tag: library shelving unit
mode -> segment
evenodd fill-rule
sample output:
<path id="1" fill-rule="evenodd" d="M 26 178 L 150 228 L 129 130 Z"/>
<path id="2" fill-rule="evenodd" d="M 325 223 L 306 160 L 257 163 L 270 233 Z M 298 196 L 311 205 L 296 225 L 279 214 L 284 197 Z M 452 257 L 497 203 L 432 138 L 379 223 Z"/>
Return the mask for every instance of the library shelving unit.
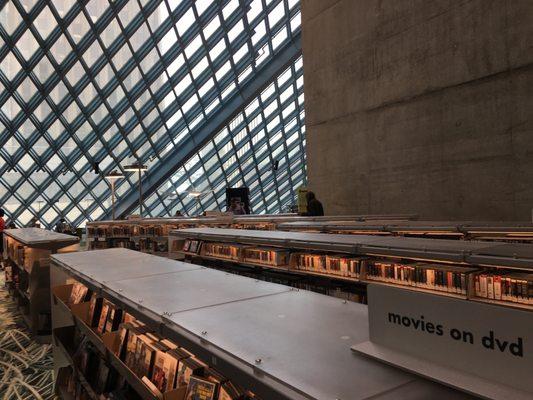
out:
<path id="1" fill-rule="evenodd" d="M 533 249 L 529 244 L 482 241 L 457 241 L 437 239 L 361 235 L 350 235 L 298 232 L 240 230 L 231 229 L 196 228 L 171 231 L 170 240 L 177 238 L 184 243 L 182 251 L 186 259 L 208 265 L 213 261 L 236 266 L 282 271 L 287 274 L 321 276 L 330 280 L 349 281 L 363 289 L 370 282 L 401 287 L 406 289 L 431 293 L 529 310 L 533 310 Z"/>
<path id="2" fill-rule="evenodd" d="M 168 250 L 168 234 L 170 230 L 202 226 L 221 227 L 226 227 L 230 226 L 231 220 L 231 216 L 221 216 L 219 217 L 175 218 L 159 218 L 104 221 L 89 222 L 86 227 L 87 235 L 87 246 L 88 250 L 111 248 L 127 248 L 137 250 L 142 252 L 171 258 L 174 254 Z"/>
<path id="3" fill-rule="evenodd" d="M 90 303 L 69 304 L 68 300 L 73 286 L 81 284 L 113 307 L 124 315 L 129 315 L 161 341 L 169 341 L 192 354 L 205 368 L 216 370 L 219 382 L 227 379 L 235 385 L 255 393 L 253 399 L 340 399 L 393 398 L 398 400 L 416 398 L 473 399 L 469 395 L 409 374 L 359 355 L 350 350 L 352 344 L 368 340 L 367 306 L 280 285 L 125 249 L 106 249 L 76 254 L 62 254 L 52 256 L 51 279 L 54 298 L 52 310 L 54 333 L 54 360 L 57 380 L 56 389 L 61 393 L 65 391 L 65 375 L 74 374 L 82 386 L 97 394 L 105 385 L 97 378 L 98 388 L 91 384 L 91 378 L 84 375 L 76 361 L 77 351 L 72 338 L 81 336 L 99 356 L 99 363 L 107 365 L 131 393 L 127 398 L 156 399 L 183 399 L 183 385 L 180 393 L 173 392 L 157 398 L 149 387 L 148 376 L 143 372 L 134 373 L 117 355 L 117 333 L 114 329 L 101 335 L 87 324 Z M 205 374 L 205 369 L 191 369 L 192 376 Z M 223 399 L 245 399 L 236 396 Z"/>
<path id="4" fill-rule="evenodd" d="M 442 221 L 389 221 L 369 220 L 360 222 L 344 221 L 289 221 L 278 224 L 277 229 L 285 231 L 345 234 L 377 235 L 382 236 L 399 236 L 429 238 L 500 241 L 516 243 L 533 243 L 533 223 L 503 222 Z"/>
<path id="5" fill-rule="evenodd" d="M 79 237 L 58 233 L 38 228 L 22 228 L 4 230 L 4 257 L 6 264 L 6 283 L 12 296 L 17 303 L 24 319 L 31 331 L 43 341 L 46 341 L 50 333 L 50 295 L 49 270 L 50 256 L 55 253 L 78 251 Z"/>
<path id="6" fill-rule="evenodd" d="M 171 230 L 199 227 L 212 227 L 261 230 L 275 230 L 280 223 L 295 222 L 334 222 L 338 221 L 352 223 L 359 221 L 365 221 L 380 220 L 389 222 L 416 219 L 417 215 L 352 215 L 325 217 L 306 217 L 295 214 L 255 215 L 236 215 L 221 213 L 220 215 L 212 216 L 137 219 L 125 220 L 96 221 L 87 223 L 86 229 L 87 235 L 87 250 L 110 248 L 128 248 L 151 254 L 174 258 L 180 258 L 178 250 L 168 247 L 168 235 Z"/>

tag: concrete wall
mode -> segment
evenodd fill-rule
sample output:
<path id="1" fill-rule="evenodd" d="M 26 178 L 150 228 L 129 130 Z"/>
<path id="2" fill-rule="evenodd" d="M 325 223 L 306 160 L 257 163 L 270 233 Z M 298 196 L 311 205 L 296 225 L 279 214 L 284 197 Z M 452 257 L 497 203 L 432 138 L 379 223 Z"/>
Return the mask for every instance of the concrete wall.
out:
<path id="1" fill-rule="evenodd" d="M 324 203 L 326 214 L 355 213 L 417 213 L 426 219 L 530 220 L 533 202 L 533 0 L 302 0 L 303 44 L 309 186 Z"/>

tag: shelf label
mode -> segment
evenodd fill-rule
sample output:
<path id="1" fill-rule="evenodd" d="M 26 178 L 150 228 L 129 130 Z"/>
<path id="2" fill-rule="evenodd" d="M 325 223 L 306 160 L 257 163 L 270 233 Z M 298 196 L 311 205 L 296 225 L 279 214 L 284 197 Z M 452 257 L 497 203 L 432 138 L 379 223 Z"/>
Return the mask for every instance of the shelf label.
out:
<path id="1" fill-rule="evenodd" d="M 377 284 L 369 284 L 368 289 L 368 303 L 370 342 L 409 356 L 421 359 L 423 363 L 430 363 L 475 375 L 481 378 L 528 392 L 533 393 L 533 380 L 531 376 L 533 369 L 533 311 L 471 301 Z"/>

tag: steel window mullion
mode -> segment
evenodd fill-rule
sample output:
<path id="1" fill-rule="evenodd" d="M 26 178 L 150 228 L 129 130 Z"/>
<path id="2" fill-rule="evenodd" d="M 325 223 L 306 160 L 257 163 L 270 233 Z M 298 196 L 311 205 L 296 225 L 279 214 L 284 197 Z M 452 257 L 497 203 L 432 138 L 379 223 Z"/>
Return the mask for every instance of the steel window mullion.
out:
<path id="1" fill-rule="evenodd" d="M 217 146 L 215 144 L 214 149 L 219 163 L 218 166 L 216 164 L 207 171 L 207 175 L 210 176 L 215 170 L 219 169 L 228 158 L 231 157 L 231 154 L 226 154 L 222 159 L 220 156 L 219 151 L 216 151 Z M 254 146 L 250 138 L 251 149 L 249 150 L 254 152 L 254 158 L 257 160 L 255 153 L 254 147 L 257 148 L 268 142 L 268 137 L 267 135 L 262 139 Z M 263 119 L 263 121 L 259 125 L 254 128 L 254 132 L 257 132 L 267 127 L 265 126 L 269 123 Z M 174 186 L 178 186 L 183 183 L 183 179 L 180 179 Z M 264 157 L 254 163 L 255 166 L 258 166 L 260 162 L 264 159 Z M 299 113 L 296 109 L 293 114 L 297 115 Z M 282 122 L 280 124 L 276 126 L 275 130 L 276 129 L 281 126 Z M 275 115 L 269 118 L 271 121 Z M 296 127 L 291 130 L 295 130 L 298 128 Z M 248 171 L 242 176 L 244 177 Z M 224 146 L 228 143 L 226 142 Z"/>
<path id="2" fill-rule="evenodd" d="M 72 122 L 78 121 L 74 126 L 78 125 L 80 126 L 84 123 L 83 119 L 85 119 L 92 129 L 94 133 L 98 132 L 98 127 L 94 125 L 92 120 L 85 110 L 85 108 L 74 92 L 72 87 L 66 78 L 66 76 L 63 77 L 63 82 L 68 92 L 72 97 L 74 102 L 80 110 L 80 115 Z M 83 149 L 85 142 L 77 143 L 77 136 L 73 132 L 69 132 L 70 124 L 64 123 L 66 128 L 63 134 L 69 133 L 68 137 L 72 138 L 78 145 L 78 149 L 75 149 L 68 157 L 72 165 L 74 164 L 75 160 L 79 159 L 82 155 L 79 149 L 80 148 Z M 85 71 L 87 71 L 87 67 L 84 60 L 78 54 L 78 60 Z M 72 37 L 65 35 L 71 46 L 73 44 Z M 55 60 L 52 58 L 52 65 L 55 69 Z M 96 85 L 95 87 L 98 93 L 101 95 L 98 91 L 98 86 Z M 55 14 L 54 17 L 57 19 L 59 15 Z M 101 142 L 105 145 L 104 139 Z M 72 52 L 76 53 L 76 49 Z M 102 138 L 97 136 L 97 138 L 103 139 Z M 80 153 L 78 156 L 76 152 Z M 84 14 L 86 18 L 88 17 Z"/>
<path id="3" fill-rule="evenodd" d="M 75 103 L 80 108 L 81 112 L 75 120 L 80 127 L 85 122 L 84 119 L 90 124 L 95 134 L 100 131 L 104 132 L 108 129 L 100 129 L 100 125 L 102 125 L 103 120 L 97 125 L 93 123 L 91 116 L 99 107 L 92 110 L 90 115 L 83 112 L 84 108 L 85 108 L 79 99 L 76 95 L 69 82 L 63 82 L 72 96 Z M 109 127 L 116 125 L 120 132 L 121 127 L 106 99 L 110 93 L 105 97 L 99 86 L 92 83 L 97 93 L 102 99 L 102 103 L 111 117 L 112 123 Z M 86 73 L 90 70 L 81 55 L 77 55 L 77 61 L 79 62 Z M 93 27 L 92 22 L 86 13 L 85 8 L 83 11 L 85 18 L 86 17 L 91 28 Z M 130 148 L 130 150 L 134 155 L 134 151 L 125 134 L 124 139 L 126 143 Z M 79 154 L 70 155 L 78 159 L 82 155 L 80 151 Z M 101 47 L 102 47 L 101 39 L 98 37 L 96 39 Z M 72 43 L 72 38 L 68 37 L 67 40 Z M 107 54 L 104 50 L 103 57 L 107 57 Z M 98 136 L 102 143 L 103 143 L 102 137 Z M 109 58 L 107 62 L 111 63 Z M 76 51 L 72 52 L 76 54 Z"/>
<path id="4" fill-rule="evenodd" d="M 278 114 L 274 113 L 269 116 L 266 119 L 265 117 L 261 107 L 258 110 L 262 117 L 262 121 L 249 132 L 253 136 L 261 131 L 263 128 L 266 129 L 267 125 L 278 116 L 280 116 L 280 124 L 276 125 L 276 129 L 282 125 L 283 123 L 283 119 L 280 114 Z M 292 118 L 288 118 L 296 115 L 296 110 L 289 114 L 289 115 L 287 119 L 289 120 Z M 287 104 L 291 102 L 289 98 L 282 104 Z M 242 126 L 241 130 L 246 126 Z"/>
<path id="5" fill-rule="evenodd" d="M 97 201 L 99 206 L 105 209 L 105 208 L 101 202 L 99 202 L 82 178 L 82 174 L 88 169 L 84 167 L 85 171 L 77 171 L 73 168 L 70 168 L 74 175 L 72 179 L 77 179 L 85 188 L 92 197 Z M 77 138 L 75 134 L 71 133 L 70 136 L 78 145 L 78 147 L 83 149 L 83 144 L 79 143 Z M 73 167 L 75 160 L 70 160 L 72 157 L 72 152 L 67 158 L 67 165 L 69 164 Z M 67 80 L 65 86 L 71 95 L 73 90 Z M 64 121 L 62 125 L 66 126 L 65 132 L 69 131 L 69 124 Z M 53 176 L 49 176 L 42 185 L 44 185 L 51 180 Z M 51 61 L 53 67 L 56 68 L 56 64 L 54 58 Z M 66 214 L 75 206 L 71 205 L 64 214 Z M 84 111 L 83 104 L 80 108 L 80 110 L 83 114 Z M 34 200 L 37 196 L 34 195 L 30 197 Z M 78 98 L 74 97 L 78 102 L 78 107 L 80 106 Z M 87 117 L 87 121 L 91 124 L 91 122 Z M 63 119 L 63 117 L 61 116 L 58 118 Z M 57 15 L 54 16 L 57 18 Z"/>
<path id="6" fill-rule="evenodd" d="M 252 165 L 243 171 L 246 175 L 249 172 L 254 169 L 256 170 L 258 176 L 260 176 L 259 170 L 258 167 L 260 163 L 264 160 L 267 155 L 265 152 L 265 155 L 262 155 L 261 158 L 258 158 L 254 156 L 257 161 Z M 287 155 L 293 149 L 294 145 L 292 144 L 291 144 L 287 151 Z M 299 130 L 298 126 L 293 128 L 291 129 L 291 133 L 293 133 Z M 263 139 L 260 145 L 264 144 Z"/>
<path id="7" fill-rule="evenodd" d="M 182 129 L 187 128 L 180 125 L 179 127 L 175 126 L 174 132 L 178 133 L 181 132 Z M 158 100 L 157 105 L 164 97 L 162 94 L 161 96 Z M 165 142 L 160 146 L 162 147 L 166 146 L 169 142 Z M 190 117 L 191 120 L 195 118 L 198 114 L 198 111 L 194 117 Z M 173 115 L 173 113 L 177 111 L 177 109 L 172 111 L 175 111 L 171 114 L 169 115 Z M 221 18 L 224 22 L 224 20 L 221 15 L 219 18 Z M 164 92 L 164 95 L 168 94 L 168 92 Z M 183 115 L 185 116 L 185 119 L 187 119 L 187 115 Z M 170 135 L 174 137 L 175 137 L 175 133 L 174 135 Z M 160 90 L 160 91 L 164 89 L 164 87 Z"/>
<path id="8" fill-rule="evenodd" d="M 267 186 L 270 182 L 274 181 L 275 182 L 274 176 L 273 175 L 265 179 L 264 185 Z M 252 197 L 257 193 L 257 189 L 254 190 L 254 191 L 250 193 L 250 197 Z M 260 175 L 261 174 L 267 170 L 267 167 L 266 167 L 260 171 Z M 295 159 L 290 162 L 292 162 L 298 158 L 296 157 L 293 158 Z"/>
<path id="9" fill-rule="evenodd" d="M 268 153 L 264 153 L 260 158 L 256 158 L 257 162 L 251 166 L 244 170 L 244 172 L 243 176 L 245 175 L 252 170 L 256 169 L 257 173 L 256 172 L 257 179 L 261 182 L 258 186 L 261 190 L 263 196 L 264 196 L 263 189 L 266 186 L 261 177 L 262 173 L 267 171 L 268 170 L 267 166 L 262 169 L 260 171 L 258 167 L 261 162 L 267 158 L 268 158 Z M 219 181 L 213 184 L 216 184 L 220 183 Z M 295 147 L 294 143 L 291 147 Z M 230 172 L 234 172 L 233 168 Z M 289 151 L 293 150 L 291 148 Z"/>
<path id="10" fill-rule="evenodd" d="M 194 24 L 189 30 L 183 38 L 182 45 L 178 42 L 170 48 L 165 55 L 161 55 L 161 64 L 157 67 L 160 69 L 153 68 L 146 74 L 150 83 L 153 83 L 158 77 L 179 55 L 183 53 L 185 47 L 195 38 L 198 33 L 196 30 L 201 30 L 198 24 Z M 159 37 L 154 37 L 154 46 L 149 49 L 155 48 L 159 55 L 161 54 L 157 46 L 157 44 L 164 36 L 178 21 L 171 21 L 173 22 L 169 28 Z M 209 13 L 209 18 L 213 18 L 210 14 L 215 12 L 218 6 L 215 1 L 206 12 Z M 182 70 L 182 77 L 189 70 L 182 68 L 175 73 L 176 76 Z M 167 92 L 160 96 L 156 93 L 156 97 L 162 99 L 169 93 Z M 183 14 L 178 14 L 176 18 L 181 17 Z M 179 80 L 179 78 L 171 78 L 173 79 L 177 79 L 176 84 Z M 150 52 L 148 51 L 144 56 L 145 56 Z M 172 15 L 176 15 L 175 11 Z M 208 18 L 206 22 L 210 22 Z M 149 27 L 149 28 L 151 32 L 151 27 Z"/>
<path id="11" fill-rule="evenodd" d="M 25 115 L 22 114 L 30 115 L 38 106 L 42 102 L 42 98 L 46 98 L 43 93 L 49 93 L 56 84 L 62 81 L 62 76 L 65 77 L 65 74 L 62 70 L 62 65 L 54 66 L 55 59 L 51 57 L 48 53 L 44 53 L 42 58 L 46 57 L 49 61 L 56 72 L 56 75 L 52 74 L 46 83 L 50 83 L 50 79 L 55 78 L 55 82 L 53 86 L 45 84 L 41 84 L 39 80 L 34 77 L 30 74 L 27 75 L 38 88 L 43 88 L 38 92 L 43 96 L 39 99 L 38 94 L 34 95 L 28 104 L 32 106 L 25 110 L 25 107 L 21 107 L 21 111 L 17 116 L 15 120 L 20 119 L 14 126 L 13 129 L 18 129 L 25 119 Z M 39 45 L 37 51 L 42 51 L 42 49 L 47 49 L 46 44 L 37 33 L 39 33 L 32 24 L 32 21 L 26 21 L 29 26 L 28 28 Z M 50 9 L 56 20 L 59 29 L 60 33 L 64 34 L 61 22 L 57 18 L 62 19 L 57 16 L 57 12 L 54 7 L 50 5 Z M 50 126 L 54 119 L 52 112 L 43 122 L 43 124 L 46 128 L 48 118 L 49 122 Z M 65 100 L 66 96 L 61 100 L 59 106 L 61 110 L 67 109 L 68 105 L 61 108 L 61 103 Z M 71 10 L 72 13 L 75 6 Z"/>
<path id="12" fill-rule="evenodd" d="M 162 93 L 164 94 L 160 97 L 159 101 L 161 101 L 168 92 L 167 90 L 166 92 Z M 235 79 L 238 78 L 238 75 L 234 77 L 236 78 L 231 77 L 228 81 L 231 82 Z M 232 55 L 228 53 L 227 57 L 228 59 L 232 59 Z M 219 18 L 223 20 L 221 21 L 225 21 L 221 15 L 219 15 Z M 263 38 L 263 40 L 267 41 L 269 39 Z M 181 131 L 182 128 L 178 130 L 178 132 Z M 192 119 L 196 118 L 196 116 L 194 117 L 192 117 Z M 163 90 L 163 87 L 162 89 L 159 90 Z M 177 71 L 176 75 L 178 73 Z M 217 81 L 216 78 L 215 81 Z M 171 113 L 170 115 L 172 115 Z M 197 113 L 196 115 L 198 115 Z"/>
<path id="13" fill-rule="evenodd" d="M 286 106 L 283 105 L 280 100 L 280 97 L 283 92 L 279 87 L 276 79 L 274 83 L 276 90 L 279 94 L 276 100 L 278 106 L 279 114 L 280 119 L 282 123 L 282 126 L 280 130 L 282 136 L 281 143 L 285 151 L 285 156 L 288 160 L 288 153 L 286 143 L 287 136 L 284 130 L 283 121 L 284 120 L 283 115 L 283 111 Z M 292 96 L 288 99 L 293 101 L 287 101 L 287 107 L 291 103 L 293 103 L 298 100 Z M 291 78 L 294 74 L 294 69 L 292 64 L 290 67 Z M 273 171 L 273 174 L 276 180 L 277 178 L 276 171 Z M 288 82 L 296 82 L 294 80 L 289 78 Z M 284 6 L 286 7 L 287 5 L 285 2 Z M 295 90 L 296 94 L 297 92 L 296 88 Z M 278 198 L 279 196 L 279 190 L 278 192 Z M 280 207 L 281 209 L 281 202 Z"/>
<path id="14" fill-rule="evenodd" d="M 17 0 L 14 0 L 13 3 L 17 11 L 21 17 L 24 23 L 20 24 L 10 37 L 2 26 L 0 29 L 0 35 L 5 43 L 2 49 L 1 60 L 5 57 L 10 50 L 16 49 L 16 44 L 22 37 L 28 28 L 32 24 L 33 19 L 29 18 L 24 9 Z M 24 79 L 28 70 L 37 65 L 41 58 L 43 58 L 47 50 L 53 45 L 60 35 L 58 28 L 57 26 L 50 34 L 46 42 L 45 46 L 37 48 L 30 61 L 32 62 L 27 62 L 23 59 L 21 71 L 15 77 L 13 81 L 15 89 Z M 84 0 L 74 4 L 69 12 L 65 17 L 64 21 L 68 25 L 75 19 L 77 12 L 83 5 L 88 0 Z M 54 7 L 46 1 L 41 1 L 33 8 L 42 10 L 47 3 L 49 7 Z M 0 104 L 3 104 L 8 97 L 0 99 Z M 36 56 L 38 54 L 38 60 Z"/>
<path id="15" fill-rule="evenodd" d="M 184 55 L 185 65 L 175 72 L 173 76 L 169 78 L 170 86 L 164 86 L 158 90 L 154 97 L 158 105 L 172 89 L 174 92 L 174 88 L 184 77 L 190 73 L 190 64 L 187 64 L 187 59 Z M 204 47 L 202 47 L 193 55 L 195 66 L 199 60 L 204 57 L 209 55 L 209 51 Z M 177 98 L 183 101 L 191 97 L 191 95 L 198 91 L 193 88 L 189 88 L 185 94 L 175 94 Z M 215 75 L 208 72 L 204 71 L 204 75 L 193 81 L 199 81 L 201 82 L 200 86 L 209 80 L 209 79 Z M 221 54 L 221 60 L 215 64 L 215 68 L 219 67 L 231 57 L 230 52 L 225 54 Z M 163 112 L 163 115 L 168 118 L 169 116 L 173 115 L 176 109 Z M 218 42 L 225 34 L 223 30 L 219 29 L 219 36 L 216 36 Z M 176 55 L 182 54 L 181 52 Z"/>
<path id="16" fill-rule="evenodd" d="M 188 127 L 187 126 L 183 120 L 179 122 L 181 123 L 176 124 L 169 128 L 169 132 L 172 137 L 173 138 L 184 129 Z M 171 115 L 169 109 L 172 108 L 172 111 L 176 112 L 179 109 L 176 102 L 174 104 L 168 107 L 165 111 L 165 113 L 170 114 L 167 116 L 173 116 L 173 112 Z M 171 141 L 164 141 L 159 144 L 160 148 L 164 147 Z M 156 124 L 156 122 L 158 123 L 159 127 L 163 125 L 165 123 L 161 121 L 155 121 L 151 124 Z M 190 117 L 190 119 L 193 119 L 197 117 L 198 113 L 193 117 Z M 197 104 L 195 108 L 199 107 Z M 188 111 L 192 112 L 192 110 Z"/>
<path id="17" fill-rule="evenodd" d="M 268 127 L 268 122 L 264 112 L 264 104 L 261 98 L 261 96 L 258 96 L 259 107 L 263 121 L 265 121 L 265 130 L 267 125 Z M 270 144 L 270 140 L 266 140 L 266 145 L 269 153 L 264 155 L 270 160 L 270 165 L 272 165 L 272 149 Z M 280 115 L 278 114 L 273 113 L 271 116 L 271 120 L 272 120 L 278 116 Z M 266 135 L 264 135 L 268 138 L 273 133 L 267 131 Z M 276 80 L 274 80 L 273 83 L 275 89 L 274 93 L 276 93 Z M 279 193 L 277 191 L 277 186 L 276 188 L 276 193 L 279 197 Z M 259 177 L 263 174 L 259 173 Z M 259 161 L 258 165 L 259 167 L 259 163 L 262 161 Z M 264 196 L 264 199 L 266 199 L 266 196 Z M 281 117 L 280 120 L 282 120 Z M 264 157 L 263 160 L 265 159 Z"/>
<path id="18" fill-rule="evenodd" d="M 273 178 L 273 174 L 269 181 L 269 177 L 264 181 L 260 178 L 263 173 L 268 171 L 268 165 L 259 170 L 258 165 L 269 156 L 266 152 L 262 157 L 257 160 L 257 162 L 254 166 L 249 168 L 251 170 L 256 169 L 257 173 L 256 174 L 257 178 L 261 183 L 251 192 L 250 197 L 252 197 L 258 192 L 256 191 L 261 191 L 261 195 L 265 198 L 266 197 L 263 191 L 263 188 L 266 187 Z M 297 142 L 296 144 L 292 143 L 289 152 L 295 147 L 297 146 Z M 249 171 L 244 172 L 247 174 Z"/>
<path id="19" fill-rule="evenodd" d="M 80 94 L 82 92 L 89 82 L 93 82 L 93 80 L 85 77 L 80 80 L 77 85 Z M 91 69 L 88 75 L 95 77 L 99 73 L 102 68 L 95 68 L 95 65 L 99 62 L 96 62 Z M 117 87 L 112 87 L 111 88 L 109 84 L 103 89 L 107 96 Z M 67 38 L 71 38 L 69 32 L 64 29 L 63 33 Z M 91 43 L 84 48 L 86 49 L 82 49 L 82 53 L 89 48 L 92 43 Z M 91 34 L 94 36 L 94 32 L 90 31 L 85 36 L 91 36 Z M 86 18 L 89 23 L 93 26 L 92 22 L 90 18 Z M 77 61 L 79 61 L 79 55 L 78 58 L 71 62 L 73 64 Z M 98 108 L 100 104 L 94 105 L 94 109 Z M 79 44 L 78 46 L 72 46 L 75 48 L 80 48 Z M 69 105 L 64 105 L 65 110 Z M 122 40 L 127 41 L 128 37 L 127 37 Z M 101 57 L 105 58 L 103 54 Z M 101 19 L 97 22 L 100 23 Z M 110 57 L 112 57 L 116 54 L 114 54 Z M 64 60 L 63 64 L 66 62 Z M 134 31 L 136 31 L 137 27 Z M 70 65 L 68 69 L 70 69 Z M 94 43 L 94 37 L 93 41 Z M 73 43 L 73 41 L 70 42 Z"/>
<path id="20" fill-rule="evenodd" d="M 118 83 L 124 94 L 129 106 L 133 111 L 134 115 L 137 119 L 140 126 L 146 132 L 146 128 L 143 122 L 143 117 L 139 113 L 134 106 L 134 102 L 129 96 L 128 91 L 124 84 L 122 80 L 119 80 Z M 111 59 L 108 59 L 108 62 L 113 71 L 115 75 L 118 75 L 116 68 Z M 97 39 L 105 55 L 106 54 L 106 50 L 99 36 Z M 127 42 L 128 48 L 132 55 L 135 54 L 131 45 L 128 40 Z M 136 126 L 136 123 L 126 134 L 124 128 L 124 136 L 126 136 L 134 130 Z M 144 163 L 145 159 L 141 154 L 140 159 L 134 151 L 133 155 Z M 124 31 L 123 23 L 118 19 L 119 28 Z M 129 60 L 130 63 L 135 67 L 139 68 L 138 64 L 133 61 Z M 119 132 L 122 127 L 118 122 L 118 120 L 115 120 L 115 124 L 119 127 Z M 147 135 L 147 139 L 151 145 L 153 144 Z M 135 152 L 136 147 L 132 142 L 132 146 Z M 109 109 L 108 109 L 111 115 L 113 111 L 110 107 Z M 110 8 L 114 9 L 114 5 L 112 3 Z M 107 100 L 104 101 L 107 103 Z"/>

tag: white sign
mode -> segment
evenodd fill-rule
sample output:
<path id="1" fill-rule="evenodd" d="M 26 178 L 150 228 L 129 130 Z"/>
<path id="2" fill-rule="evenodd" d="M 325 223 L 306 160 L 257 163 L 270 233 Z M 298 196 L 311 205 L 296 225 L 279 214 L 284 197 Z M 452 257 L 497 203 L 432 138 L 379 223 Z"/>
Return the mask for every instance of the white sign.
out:
<path id="1" fill-rule="evenodd" d="M 513 398 L 533 398 L 533 311 L 482 303 L 371 283 L 368 287 L 370 342 L 355 346 L 354 350 L 455 387 L 491 398 L 504 398 L 512 393 Z"/>

